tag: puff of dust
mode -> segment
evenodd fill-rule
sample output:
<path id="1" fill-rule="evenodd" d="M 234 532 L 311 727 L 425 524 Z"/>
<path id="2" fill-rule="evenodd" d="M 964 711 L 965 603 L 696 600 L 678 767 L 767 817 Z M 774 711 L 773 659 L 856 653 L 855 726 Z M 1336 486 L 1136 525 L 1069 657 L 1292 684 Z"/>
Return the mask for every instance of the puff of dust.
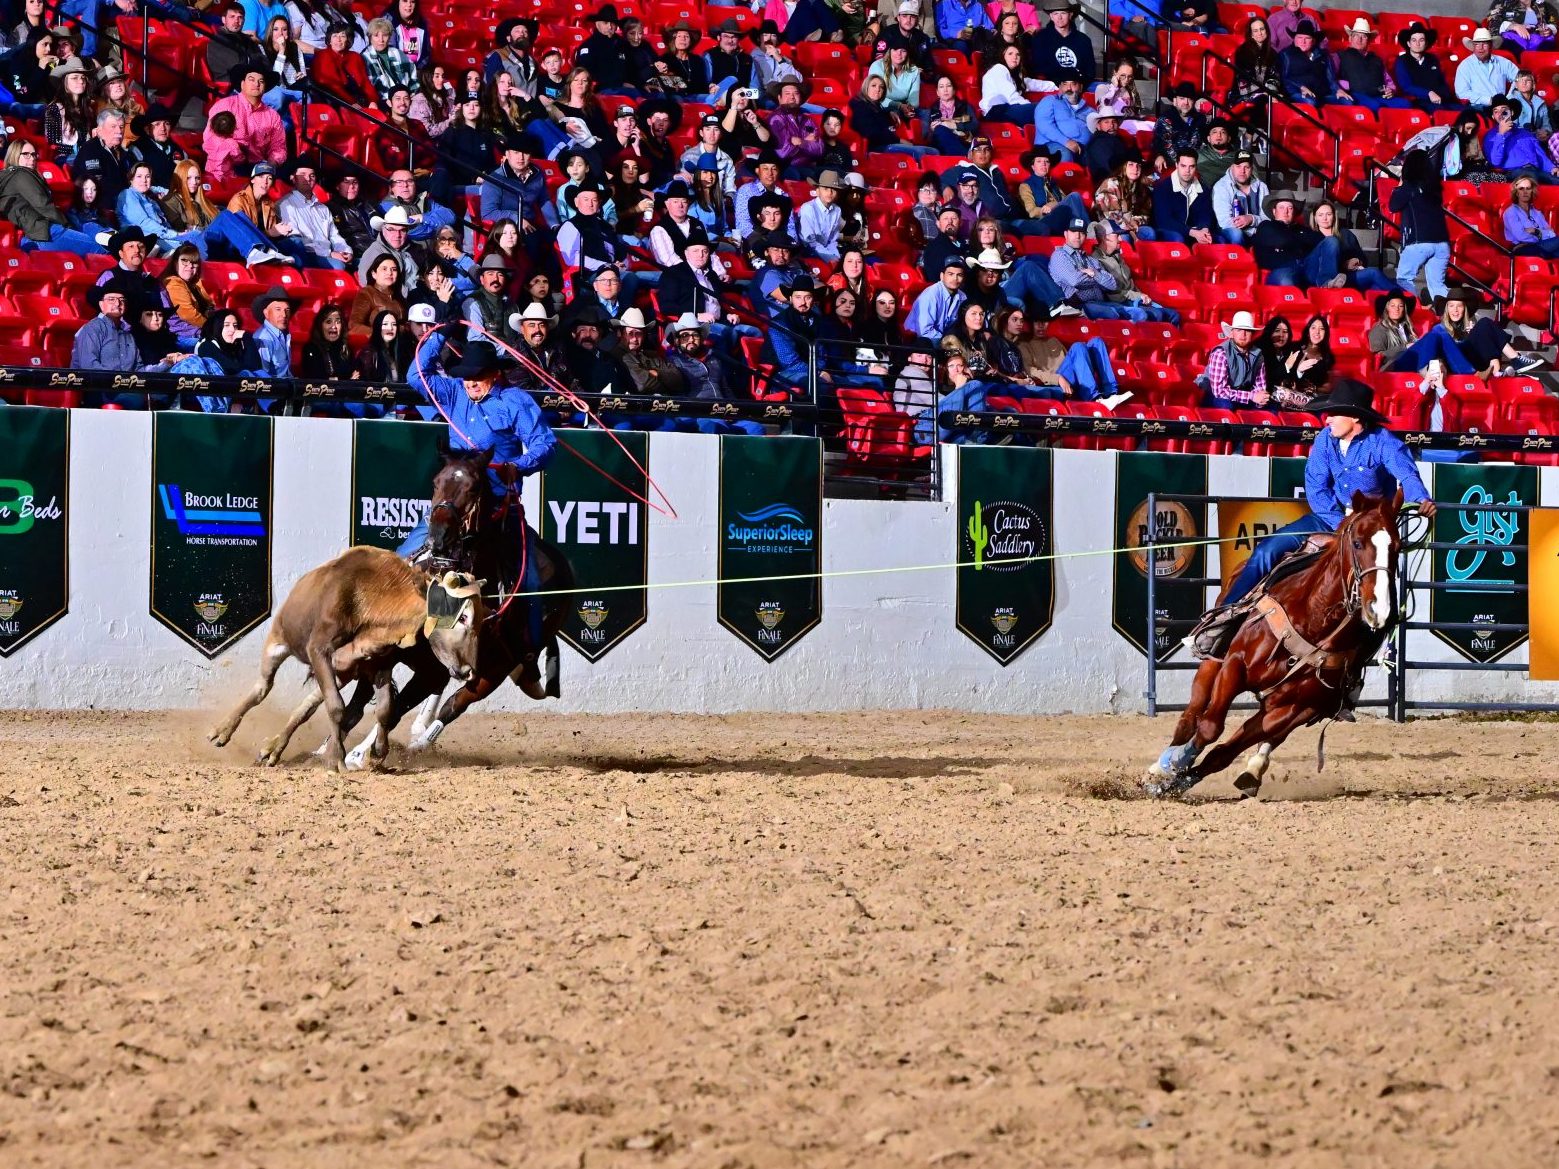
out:
<path id="1" fill-rule="evenodd" d="M 1149 798 L 1143 787 L 1140 776 L 1126 768 L 1107 768 L 1103 773 L 1090 776 L 1065 776 L 1061 782 L 1066 794 L 1073 797 L 1103 800 L 1141 800 Z"/>

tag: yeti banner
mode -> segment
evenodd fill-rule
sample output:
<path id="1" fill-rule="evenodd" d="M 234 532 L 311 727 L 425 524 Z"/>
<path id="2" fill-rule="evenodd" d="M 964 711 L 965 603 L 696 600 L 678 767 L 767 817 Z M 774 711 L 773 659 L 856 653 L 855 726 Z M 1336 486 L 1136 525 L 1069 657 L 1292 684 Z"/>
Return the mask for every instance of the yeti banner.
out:
<path id="1" fill-rule="evenodd" d="M 540 532 L 561 548 L 571 564 L 576 581 L 573 606 L 560 631 L 562 638 L 589 661 L 598 660 L 647 621 L 648 514 L 646 473 L 649 444 L 645 433 L 590 430 L 560 430 L 557 435 L 559 449 L 542 477 Z"/>
<path id="2" fill-rule="evenodd" d="M 273 423 L 268 417 L 160 412 L 153 418 L 150 614 L 208 658 L 214 658 L 269 616 L 271 605 L 271 548 L 273 461 Z"/>
<path id="3" fill-rule="evenodd" d="M 1205 495 L 1207 488 L 1207 457 L 1130 451 L 1117 455 L 1115 548 L 1112 626 L 1144 655 L 1150 639 L 1147 623 L 1148 535 L 1152 532 L 1156 607 L 1150 635 L 1157 661 L 1171 657 L 1205 607 L 1205 557 L 1206 506 L 1163 497 L 1172 494 Z M 1156 513 L 1150 516 L 1146 496 L 1157 492 Z"/>
<path id="4" fill-rule="evenodd" d="M 8 656 L 67 613 L 68 600 L 68 517 L 69 411 L 40 407 L 0 407 L 0 656 Z"/>
<path id="5" fill-rule="evenodd" d="M 718 621 L 771 662 L 820 622 L 822 613 L 821 566 L 822 478 L 821 443 L 813 438 L 738 436 L 721 436 L 718 519 Z"/>
<path id="6" fill-rule="evenodd" d="M 433 478 L 441 465 L 438 443 L 449 434 L 444 424 L 407 422 L 392 420 L 356 420 L 353 424 L 353 445 L 351 543 L 395 550 L 428 514 Z"/>
<path id="7" fill-rule="evenodd" d="M 1052 625 L 1055 596 L 1052 532 L 1053 462 L 1051 450 L 1043 449 L 966 445 L 959 450 L 956 556 L 956 626 L 1003 665 L 1009 664 Z"/>
<path id="8" fill-rule="evenodd" d="M 1527 550 L 1511 546 L 1528 544 L 1528 513 L 1516 510 L 1458 511 L 1446 508 L 1437 513 L 1433 520 L 1434 542 L 1474 547 L 1440 550 L 1433 553 L 1433 580 L 1449 586 L 1431 591 L 1431 620 L 1459 624 L 1523 624 L 1527 615 L 1527 599 L 1520 591 L 1500 588 L 1527 582 Z M 1528 466 L 1440 463 L 1434 467 L 1433 494 L 1436 502 L 1476 506 L 1535 506 L 1538 502 L 1538 468 Z M 1496 661 L 1527 640 L 1524 633 L 1475 628 L 1435 631 L 1435 635 L 1469 660 L 1486 664 Z"/>

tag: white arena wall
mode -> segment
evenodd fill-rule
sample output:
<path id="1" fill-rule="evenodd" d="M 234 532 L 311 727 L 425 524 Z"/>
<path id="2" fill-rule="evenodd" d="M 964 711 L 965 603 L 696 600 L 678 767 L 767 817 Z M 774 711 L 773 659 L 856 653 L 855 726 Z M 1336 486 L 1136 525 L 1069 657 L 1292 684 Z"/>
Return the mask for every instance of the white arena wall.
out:
<path id="1" fill-rule="evenodd" d="M 564 649 L 562 700 L 539 706 L 508 685 L 486 705 L 501 710 L 722 712 L 939 708 L 998 713 L 1132 712 L 1145 710 L 1145 660 L 1111 626 L 1111 566 L 1109 555 L 1066 556 L 1109 549 L 1113 532 L 1114 453 L 1060 450 L 1055 453 L 1056 606 L 1053 628 L 1006 668 L 954 628 L 954 573 L 945 569 L 826 579 L 822 624 L 770 665 L 716 622 L 714 585 L 650 589 L 647 624 L 594 665 Z M 70 613 L 0 664 L 0 707 L 11 709 L 98 708 L 147 709 L 201 707 L 253 677 L 264 625 L 209 662 L 148 613 L 151 449 L 151 416 L 145 413 L 77 411 L 71 421 Z M 284 418 L 276 420 L 273 537 L 274 610 L 301 573 L 341 551 L 348 537 L 352 432 L 347 421 Z M 650 442 L 650 472 L 676 506 L 678 519 L 650 513 L 650 584 L 715 576 L 718 441 L 698 435 L 654 434 Z M 946 502 L 827 501 L 822 550 L 827 571 L 940 564 L 956 559 L 951 486 Z M 1559 686 L 1528 683 L 1523 675 L 1479 671 L 1418 676 L 1414 696 L 1439 699 L 1559 701 Z M 1208 470 L 1212 495 L 1264 495 L 1268 472 L 1266 460 L 1214 456 Z M 1452 652 L 1428 634 L 1414 634 L 1411 657 L 1450 660 Z M 1160 700 L 1182 700 L 1189 674 L 1160 674 Z M 1559 468 L 1543 468 L 1541 502 L 1559 507 Z M 948 447 L 945 482 L 952 485 L 958 448 Z M 526 509 L 538 516 L 537 487 L 530 483 Z M 281 679 L 300 680 L 302 666 L 290 664 Z"/>

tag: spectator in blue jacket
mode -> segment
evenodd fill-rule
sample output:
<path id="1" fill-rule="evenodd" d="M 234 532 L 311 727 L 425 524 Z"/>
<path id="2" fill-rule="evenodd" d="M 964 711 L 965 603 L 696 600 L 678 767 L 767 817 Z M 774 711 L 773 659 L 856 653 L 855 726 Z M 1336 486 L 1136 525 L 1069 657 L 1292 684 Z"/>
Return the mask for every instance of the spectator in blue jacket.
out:
<path id="1" fill-rule="evenodd" d="M 935 14 L 938 37 L 938 43 L 945 47 L 952 48 L 972 57 L 974 46 L 973 40 L 975 32 L 980 30 L 991 31 L 994 27 L 984 5 L 976 0 L 938 0 L 935 6 Z"/>
<path id="2" fill-rule="evenodd" d="M 1343 100 L 1344 96 L 1338 88 L 1330 54 L 1319 46 L 1319 31 L 1310 20 L 1301 20 L 1295 29 L 1292 43 L 1279 54 L 1282 80 L 1286 94 L 1293 102 L 1318 107 L 1337 100 Z"/>
<path id="3" fill-rule="evenodd" d="M 1533 132 L 1516 124 L 1520 110 L 1512 99 L 1502 96 L 1495 99 L 1490 108 L 1493 126 L 1483 137 L 1483 152 L 1488 163 L 1511 178 L 1528 177 L 1539 183 L 1559 184 L 1559 167 L 1544 149 L 1543 145 Z"/>
<path id="4" fill-rule="evenodd" d="M 1153 189 L 1152 202 L 1153 226 L 1159 240 L 1169 242 L 1189 242 L 1212 243 L 1216 220 L 1210 192 L 1202 186 L 1197 175 L 1197 156 L 1193 151 L 1181 150 L 1176 158 L 1174 171 L 1158 180 Z"/>
<path id="5" fill-rule="evenodd" d="M 1049 148 L 1060 155 L 1063 161 L 1075 162 L 1079 159 L 1091 135 L 1087 123 L 1088 108 L 1081 97 L 1082 79 L 1080 74 L 1073 72 L 1061 76 L 1057 82 L 1057 91 L 1040 100 L 1035 109 L 1035 145 Z"/>
<path id="6" fill-rule="evenodd" d="M 820 320 L 814 305 L 817 286 L 810 272 L 803 272 L 793 278 L 784 288 L 788 305 L 774 318 L 774 327 L 768 329 L 759 362 L 772 364 L 776 371 L 770 380 L 770 386 L 805 393 L 808 386 L 808 366 L 818 341 Z M 819 393 L 821 399 L 824 384 L 831 382 L 831 375 L 825 371 L 818 371 Z"/>

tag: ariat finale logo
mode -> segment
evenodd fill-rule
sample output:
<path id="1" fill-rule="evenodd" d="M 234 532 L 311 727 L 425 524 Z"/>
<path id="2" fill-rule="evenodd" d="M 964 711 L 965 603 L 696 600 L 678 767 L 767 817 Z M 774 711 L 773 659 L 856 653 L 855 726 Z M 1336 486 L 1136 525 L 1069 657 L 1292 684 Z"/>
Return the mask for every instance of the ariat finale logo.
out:
<path id="1" fill-rule="evenodd" d="M 202 593 L 192 605 L 197 615 L 203 623 L 214 625 L 222 619 L 229 607 L 223 595 L 219 593 Z"/>
<path id="2" fill-rule="evenodd" d="M 577 608 L 577 614 L 586 631 L 592 634 L 599 630 L 606 621 L 609 615 L 609 609 L 605 602 L 598 600 L 587 600 L 581 602 Z"/>
<path id="3" fill-rule="evenodd" d="M 1153 545 L 1154 575 L 1160 578 L 1173 578 L 1184 574 L 1191 565 L 1196 549 L 1194 542 L 1202 535 L 1190 509 L 1178 501 L 1159 498 L 1157 502 L 1157 511 L 1151 518 L 1151 533 Z M 1128 522 L 1127 535 L 1130 562 L 1139 574 L 1146 577 L 1148 560 L 1146 546 L 1150 534 L 1148 504 L 1145 499 L 1133 512 Z"/>
<path id="4" fill-rule="evenodd" d="M 785 610 L 779 603 L 766 601 L 760 603 L 756 609 L 756 617 L 762 629 L 759 634 L 760 639 L 767 633 L 773 634 L 782 622 L 785 615 Z M 777 640 L 777 634 L 774 639 Z"/>
<path id="5" fill-rule="evenodd" d="M 1000 635 L 1006 635 L 1011 633 L 1018 623 L 1018 616 L 1014 608 L 1006 607 L 995 609 L 990 620 Z"/>
<path id="6" fill-rule="evenodd" d="M 23 607 L 24 601 L 18 590 L 11 589 L 0 590 L 0 623 L 10 622 Z"/>

